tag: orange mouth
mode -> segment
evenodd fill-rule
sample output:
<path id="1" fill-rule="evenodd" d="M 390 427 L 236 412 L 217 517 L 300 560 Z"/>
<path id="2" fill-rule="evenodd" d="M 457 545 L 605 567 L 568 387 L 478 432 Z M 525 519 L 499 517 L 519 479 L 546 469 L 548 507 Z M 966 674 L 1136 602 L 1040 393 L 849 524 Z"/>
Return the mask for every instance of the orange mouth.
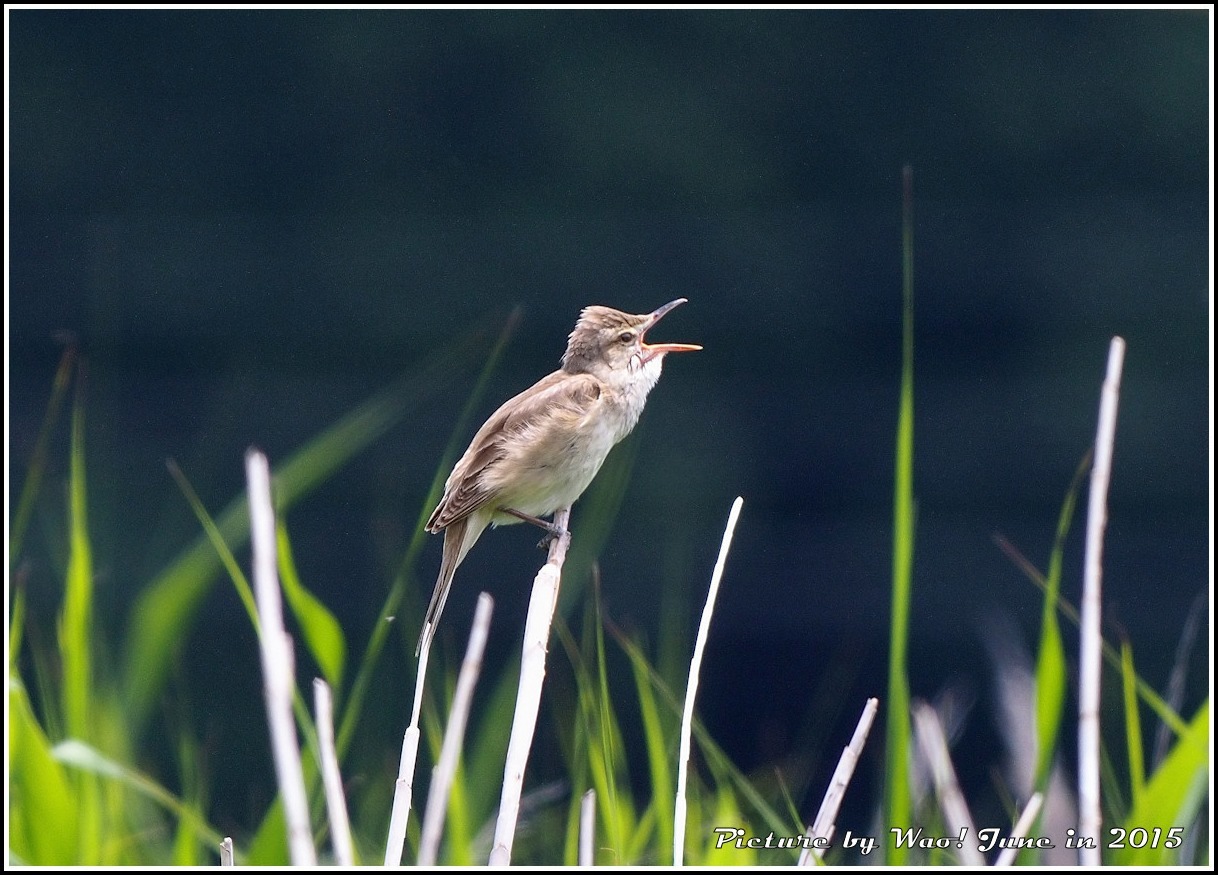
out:
<path id="1" fill-rule="evenodd" d="M 676 352 L 698 351 L 703 348 L 699 345 L 679 343 L 647 344 L 641 341 L 644 364 L 657 357 L 667 353 Z M 641 331 L 641 335 L 645 335 L 663 316 L 679 305 L 686 302 L 686 298 L 678 298 L 652 312 Z"/>

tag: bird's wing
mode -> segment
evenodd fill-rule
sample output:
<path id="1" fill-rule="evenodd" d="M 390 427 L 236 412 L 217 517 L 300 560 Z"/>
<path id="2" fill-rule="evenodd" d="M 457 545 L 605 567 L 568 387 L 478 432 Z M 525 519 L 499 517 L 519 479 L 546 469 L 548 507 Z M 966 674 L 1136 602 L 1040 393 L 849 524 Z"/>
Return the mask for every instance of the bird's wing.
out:
<path id="1" fill-rule="evenodd" d="M 535 429 L 555 412 L 556 404 L 571 414 L 585 410 L 601 396 L 600 381 L 588 374 L 573 375 L 557 370 L 502 405 L 482 426 L 446 481 L 444 494 L 425 527 L 430 532 L 438 532 L 456 520 L 469 516 L 492 500 L 494 493 L 486 488 L 483 474 L 506 456 L 505 439 L 520 432 Z"/>

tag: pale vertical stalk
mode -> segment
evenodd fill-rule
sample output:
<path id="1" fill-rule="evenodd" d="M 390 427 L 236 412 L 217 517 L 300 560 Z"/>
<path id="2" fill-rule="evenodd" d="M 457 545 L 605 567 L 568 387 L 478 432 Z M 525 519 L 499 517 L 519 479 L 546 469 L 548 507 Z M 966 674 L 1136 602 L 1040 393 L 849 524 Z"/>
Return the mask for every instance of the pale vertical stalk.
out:
<path id="1" fill-rule="evenodd" d="M 349 819 L 334 739 L 332 694 L 328 684 L 320 678 L 314 678 L 314 697 L 315 717 L 324 789 L 336 862 L 341 866 L 354 866 L 354 855 Z"/>
<path id="2" fill-rule="evenodd" d="M 738 496 L 733 503 L 722 539 L 719 553 L 713 572 L 696 639 L 687 686 L 682 720 L 674 817 L 674 865 L 683 865 L 683 850 L 687 810 L 686 789 L 688 777 L 688 762 L 690 755 L 693 711 L 699 679 L 700 667 L 716 598 L 734 531 L 743 503 L 743 498 Z"/>
<path id="3" fill-rule="evenodd" d="M 570 506 L 555 512 L 552 522 L 564 533 L 554 539 L 550 546 L 548 560 L 535 577 L 525 626 L 517 701 L 509 740 L 500 805 L 489 863 L 493 866 L 509 866 L 519 809 L 525 771 L 535 729 L 544 677 L 548 642 L 561 579 L 561 571 L 570 542 L 568 527 Z"/>
<path id="4" fill-rule="evenodd" d="M 976 836 L 976 831 L 958 782 L 941 724 L 933 708 L 921 701 L 915 701 L 912 706 L 912 714 L 916 738 L 931 769 L 944 816 L 945 824 L 950 833 L 958 833 L 967 829 L 966 836 Z M 969 866 L 985 866 L 985 859 L 973 841 L 965 840 L 959 849 L 962 862 Z"/>
<path id="5" fill-rule="evenodd" d="M 1039 813 L 1043 800 L 1043 795 L 1038 792 L 1034 792 L 1028 801 L 1021 815 L 1011 831 L 1009 838 L 1015 840 L 1023 838 L 1031 827 Z M 994 865 L 1003 867 L 1013 865 L 1020 849 L 1013 845 L 1003 849 L 996 859 Z"/>
<path id="6" fill-rule="evenodd" d="M 831 840 L 835 827 L 835 821 L 847 787 L 851 779 L 877 712 L 879 699 L 873 697 L 868 700 L 850 741 L 843 751 L 815 819 L 806 833 L 808 840 L 822 838 L 827 841 Z M 806 866 L 813 864 L 813 854 L 817 860 L 822 859 L 824 852 L 822 848 L 813 848 L 809 842 L 802 851 L 797 865 Z"/>
<path id="7" fill-rule="evenodd" d="M 581 801 L 578 864 L 583 867 L 589 867 L 594 865 L 596 796 L 595 789 L 589 789 L 583 796 Z"/>
<path id="8" fill-rule="evenodd" d="M 1092 840 L 1081 842 L 1080 865 L 1101 866 L 1102 820 L 1100 800 L 1100 734 L 1099 719 L 1102 652 L 1101 619 L 1101 578 L 1103 541 L 1107 518 L 1106 503 L 1111 470 L 1120 384 L 1125 345 L 1122 338 L 1114 337 L 1111 342 L 1101 399 L 1089 496 L 1085 550 L 1083 592 L 1080 613 L 1079 726 L 1078 730 L 1080 838 Z"/>
<path id="9" fill-rule="evenodd" d="M 439 758 L 433 774 L 423 821 L 418 859 L 418 866 L 434 866 L 440 842 L 449 793 L 454 780 L 475 686 L 480 673 L 493 607 L 493 599 L 485 592 L 479 595 L 465 657 L 461 667 Z"/>
<path id="10" fill-rule="evenodd" d="M 398 775 L 396 780 L 384 863 L 385 867 L 401 865 L 413 795 L 413 781 L 420 738 L 419 722 L 426 671 L 432 638 L 428 633 L 421 641 L 411 721 L 404 735 Z"/>
<path id="11" fill-rule="evenodd" d="M 220 854 L 221 866 L 231 867 L 235 865 L 234 859 L 233 842 L 232 837 L 225 837 L 220 844 Z"/>
<path id="12" fill-rule="evenodd" d="M 389 866 L 401 865 L 413 795 L 413 782 L 421 733 L 419 727 L 420 714 L 430 649 L 434 638 L 434 628 L 425 626 L 420 642 L 411 720 L 404 735 L 398 775 L 396 781 L 384 865 Z"/>
<path id="13" fill-rule="evenodd" d="M 260 626 L 260 649 L 264 678 L 264 687 L 273 756 L 280 791 L 283 801 L 290 856 L 293 866 L 314 866 L 317 862 L 310 829 L 307 799 L 292 707 L 294 684 L 294 660 L 290 639 L 283 625 L 282 601 L 276 567 L 276 539 L 269 463 L 265 455 L 252 447 L 245 455 L 249 498 L 254 586 Z"/>

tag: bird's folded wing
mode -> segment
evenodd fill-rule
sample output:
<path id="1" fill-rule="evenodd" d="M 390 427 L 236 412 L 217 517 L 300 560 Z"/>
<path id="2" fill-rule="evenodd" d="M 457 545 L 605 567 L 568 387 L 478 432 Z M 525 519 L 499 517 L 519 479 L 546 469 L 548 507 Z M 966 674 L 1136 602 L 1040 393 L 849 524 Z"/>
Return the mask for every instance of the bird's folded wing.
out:
<path id="1" fill-rule="evenodd" d="M 485 473 L 508 455 L 504 442 L 524 432 L 545 432 L 547 422 L 552 422 L 557 414 L 564 418 L 582 417 L 601 396 L 600 381 L 588 374 L 573 375 L 558 370 L 506 402 L 484 423 L 446 481 L 445 492 L 425 527 L 430 532 L 439 532 L 454 521 L 468 516 L 484 506 L 494 497 L 493 491 L 487 489 Z"/>

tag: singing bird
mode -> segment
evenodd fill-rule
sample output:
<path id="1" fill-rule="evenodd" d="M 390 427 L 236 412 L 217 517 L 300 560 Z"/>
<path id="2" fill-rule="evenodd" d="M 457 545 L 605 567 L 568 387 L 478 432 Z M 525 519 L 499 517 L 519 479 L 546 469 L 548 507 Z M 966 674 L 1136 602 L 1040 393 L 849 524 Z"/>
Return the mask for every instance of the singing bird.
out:
<path id="1" fill-rule="evenodd" d="M 687 300 L 681 297 L 648 314 L 632 315 L 604 306 L 584 307 L 570 336 L 559 369 L 503 404 L 481 427 L 447 479 L 443 496 L 425 526 L 430 533 L 445 532 L 440 572 L 427 610 L 416 654 L 433 635 L 458 566 L 487 527 L 525 522 L 540 526 L 552 535 L 561 534 L 544 518 L 576 501 L 597 474 L 610 450 L 634 428 L 660 375 L 665 354 L 700 350 L 701 346 L 679 343 L 647 344 L 644 336 L 664 315 Z"/>

